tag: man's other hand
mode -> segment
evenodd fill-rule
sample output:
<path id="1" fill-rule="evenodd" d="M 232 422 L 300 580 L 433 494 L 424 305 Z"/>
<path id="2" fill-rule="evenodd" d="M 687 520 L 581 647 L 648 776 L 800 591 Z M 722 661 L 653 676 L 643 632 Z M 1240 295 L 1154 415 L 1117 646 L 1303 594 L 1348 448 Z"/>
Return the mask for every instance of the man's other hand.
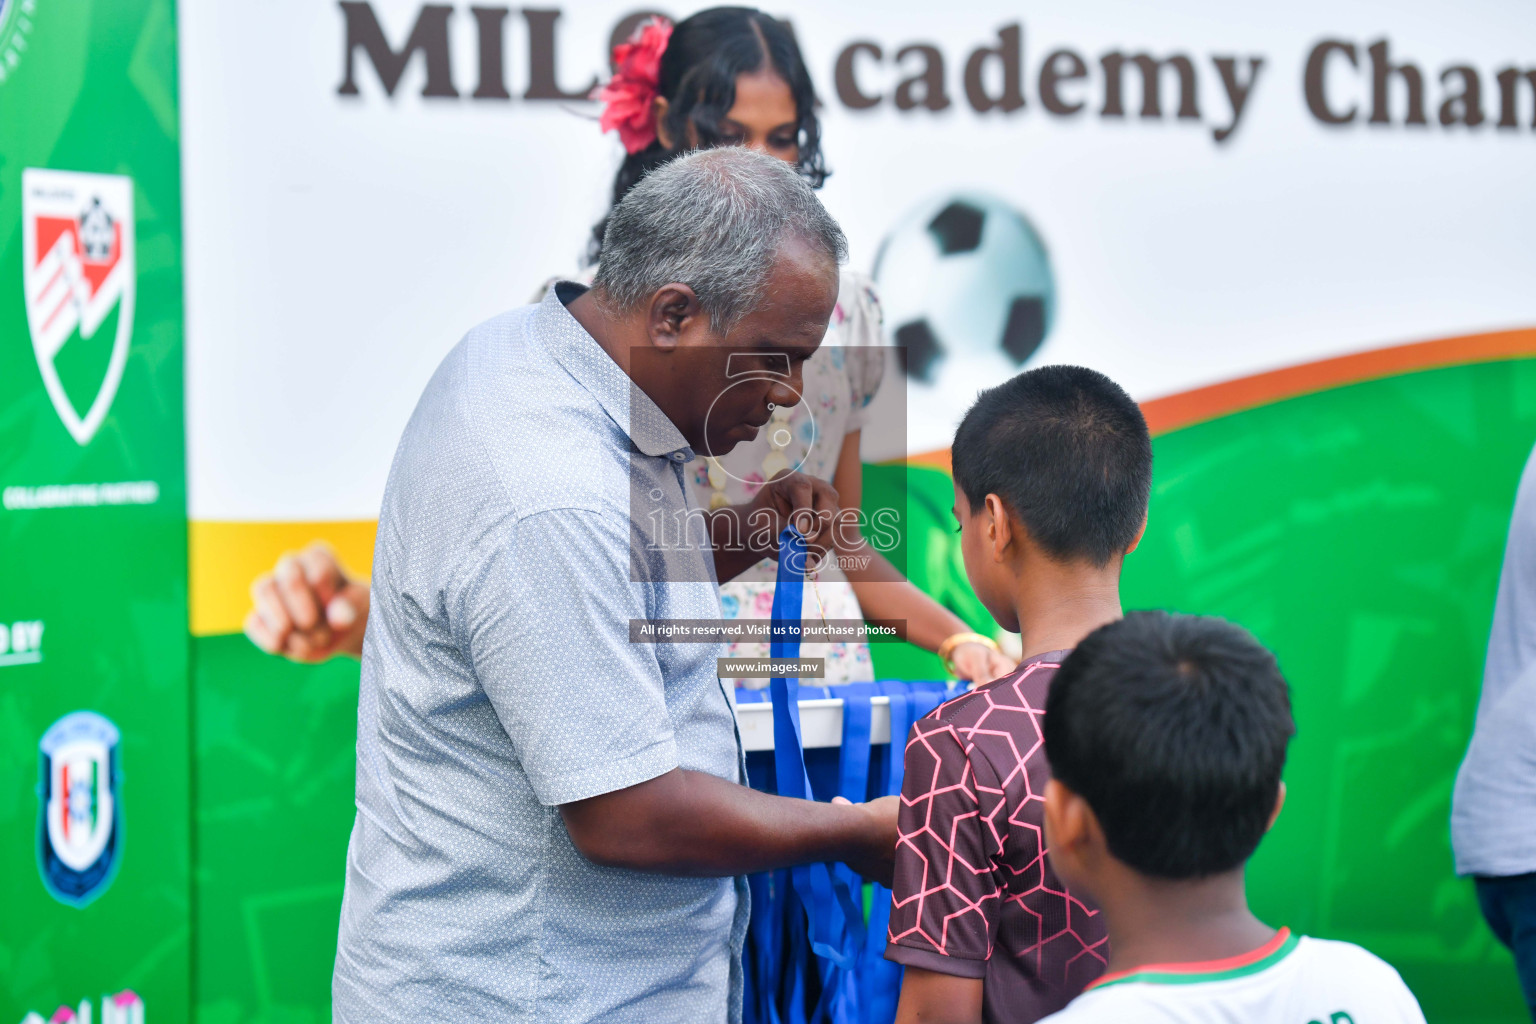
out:
<path id="1" fill-rule="evenodd" d="M 813 862 L 843 861 L 871 880 L 889 884 L 893 873 L 898 798 L 890 796 L 855 806 L 841 799 L 826 803 L 774 796 L 702 772 L 674 769 L 655 778 L 624 789 L 561 805 L 560 812 L 576 850 L 598 865 L 685 876 L 717 876 L 743 874 Z"/>
<path id="2" fill-rule="evenodd" d="M 867 817 L 867 847 L 860 856 L 847 858 L 845 862 L 862 876 L 890 888 L 893 878 L 895 849 L 898 835 L 897 820 L 900 804 L 897 796 L 887 796 L 853 806 Z M 833 804 L 851 804 L 841 797 L 833 797 Z"/>
<path id="3" fill-rule="evenodd" d="M 261 650 L 303 663 L 318 663 L 340 653 L 360 658 L 369 607 L 369 586 L 348 578 L 329 546 L 317 540 L 298 553 L 284 553 L 271 572 L 260 575 L 250 586 L 254 607 L 245 619 L 244 632 Z"/>

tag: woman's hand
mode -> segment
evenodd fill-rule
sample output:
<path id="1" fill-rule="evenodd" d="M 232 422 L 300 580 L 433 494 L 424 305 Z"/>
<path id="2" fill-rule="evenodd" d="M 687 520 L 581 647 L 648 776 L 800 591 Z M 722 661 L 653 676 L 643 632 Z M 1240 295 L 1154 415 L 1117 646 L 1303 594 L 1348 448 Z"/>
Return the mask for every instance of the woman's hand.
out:
<path id="1" fill-rule="evenodd" d="M 316 540 L 299 553 L 284 553 L 271 572 L 260 575 L 251 586 L 254 608 L 246 617 L 243 630 L 249 639 L 264 651 L 302 663 L 318 663 L 340 653 L 360 658 L 369 607 L 369 586 L 348 578 L 328 545 Z"/>
<path id="2" fill-rule="evenodd" d="M 971 642 L 957 645 L 949 657 L 959 678 L 978 684 L 989 682 L 1008 674 L 1017 667 L 1017 663 L 1002 653 L 981 643 Z"/>

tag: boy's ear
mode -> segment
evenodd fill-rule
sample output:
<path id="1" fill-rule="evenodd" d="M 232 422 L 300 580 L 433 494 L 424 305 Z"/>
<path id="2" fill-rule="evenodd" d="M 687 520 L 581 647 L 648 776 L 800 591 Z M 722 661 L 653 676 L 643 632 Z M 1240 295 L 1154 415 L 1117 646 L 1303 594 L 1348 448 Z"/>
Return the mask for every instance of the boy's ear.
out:
<path id="1" fill-rule="evenodd" d="M 1144 537 L 1148 523 L 1148 519 L 1144 516 L 1140 527 L 1134 539 L 1126 550 L 1125 554 L 1130 554 L 1136 550 Z"/>
<path id="2" fill-rule="evenodd" d="M 1286 787 L 1283 781 L 1279 785 L 1276 800 L 1268 822 L 1266 826 L 1266 832 L 1272 828 L 1279 817 L 1285 801 L 1286 795 Z"/>
<path id="3" fill-rule="evenodd" d="M 987 515 L 986 531 L 988 539 L 991 545 L 994 561 L 1001 562 L 1005 561 L 1005 554 L 1014 541 L 1014 529 L 1006 507 L 999 496 L 995 494 L 989 494 L 984 498 Z"/>
<path id="4" fill-rule="evenodd" d="M 1085 820 L 1081 812 L 1085 808 L 1080 797 L 1059 780 L 1052 778 L 1047 781 L 1043 819 L 1047 848 L 1053 851 L 1060 850 L 1064 854 L 1069 854 L 1082 844 L 1085 834 Z"/>
<path id="5" fill-rule="evenodd" d="M 1090 887 L 1096 864 L 1101 864 L 1103 839 L 1096 818 L 1086 800 L 1055 778 L 1047 782 L 1043 820 L 1046 848 L 1052 867 L 1059 878 L 1068 886 L 1081 890 L 1091 898 Z"/>

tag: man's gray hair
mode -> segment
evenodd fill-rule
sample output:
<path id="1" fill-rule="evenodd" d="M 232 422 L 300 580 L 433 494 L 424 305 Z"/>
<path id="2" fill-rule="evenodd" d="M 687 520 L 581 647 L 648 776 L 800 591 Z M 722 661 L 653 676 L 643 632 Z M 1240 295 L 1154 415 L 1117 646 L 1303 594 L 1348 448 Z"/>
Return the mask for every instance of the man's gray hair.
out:
<path id="1" fill-rule="evenodd" d="M 847 241 L 840 227 L 824 208 L 808 184 L 788 163 L 739 146 L 706 149 L 671 161 L 648 173 L 613 210 L 604 235 L 600 263 L 593 285 L 599 296 L 619 312 L 637 309 L 665 284 L 682 282 L 693 289 L 715 332 L 725 334 L 761 303 L 766 278 L 785 240 L 796 239 L 825 255 L 834 268 L 847 259 Z"/>

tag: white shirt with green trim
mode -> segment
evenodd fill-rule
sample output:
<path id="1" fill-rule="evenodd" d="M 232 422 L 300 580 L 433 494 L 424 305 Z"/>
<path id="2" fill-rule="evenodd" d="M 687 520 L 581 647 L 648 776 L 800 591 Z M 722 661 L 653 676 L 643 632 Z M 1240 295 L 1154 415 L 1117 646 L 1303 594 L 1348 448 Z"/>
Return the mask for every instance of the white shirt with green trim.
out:
<path id="1" fill-rule="evenodd" d="M 1277 1024 L 1424 1024 L 1425 1019 L 1417 1001 L 1394 968 L 1362 948 L 1350 943 L 1294 936 L 1283 928 L 1272 941 L 1248 954 L 1219 961 L 1148 966 L 1102 977 L 1061 1011 L 1045 1019 L 1041 1024 L 1122 1024 L 1129 1021 L 1165 1024 L 1248 1024 L 1262 1021 Z"/>

